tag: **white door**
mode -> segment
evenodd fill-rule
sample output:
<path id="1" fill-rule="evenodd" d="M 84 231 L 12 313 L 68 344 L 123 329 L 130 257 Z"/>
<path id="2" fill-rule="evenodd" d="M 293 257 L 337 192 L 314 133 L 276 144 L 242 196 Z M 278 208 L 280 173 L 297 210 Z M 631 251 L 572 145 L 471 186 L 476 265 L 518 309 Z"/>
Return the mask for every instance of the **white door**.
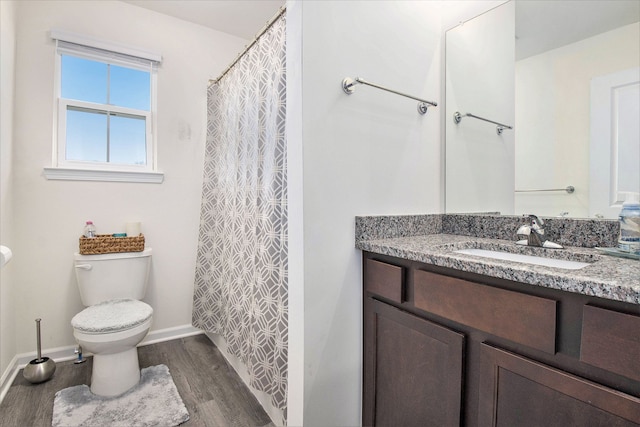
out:
<path id="1" fill-rule="evenodd" d="M 640 67 L 593 78 L 591 84 L 591 130 L 590 153 L 589 214 L 592 217 L 601 215 L 606 218 L 617 218 L 624 198 L 623 192 L 640 192 Z"/>

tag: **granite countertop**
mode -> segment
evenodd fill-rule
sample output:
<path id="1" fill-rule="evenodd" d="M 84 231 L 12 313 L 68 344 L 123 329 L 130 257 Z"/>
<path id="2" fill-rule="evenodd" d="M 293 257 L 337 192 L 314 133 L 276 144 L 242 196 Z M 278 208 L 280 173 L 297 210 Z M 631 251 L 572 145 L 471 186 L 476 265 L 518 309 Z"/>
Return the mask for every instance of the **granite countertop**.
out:
<path id="1" fill-rule="evenodd" d="M 429 233 L 422 233 L 418 228 L 409 233 L 379 233 L 377 229 L 371 229 L 372 219 L 379 225 L 382 217 L 357 217 L 356 222 L 356 248 L 367 251 L 483 275 L 539 286 L 640 305 L 640 261 L 615 257 L 603 254 L 593 248 L 568 246 L 560 250 L 515 245 L 515 240 L 510 240 L 454 234 L 449 230 L 438 229 L 437 222 L 435 227 L 427 227 Z M 572 270 L 528 264 L 455 253 L 456 250 L 471 248 L 501 250 L 509 252 L 586 262 L 591 264 L 578 270 Z M 392 217 L 396 223 L 398 217 Z M 407 229 L 404 223 L 402 230 Z"/>

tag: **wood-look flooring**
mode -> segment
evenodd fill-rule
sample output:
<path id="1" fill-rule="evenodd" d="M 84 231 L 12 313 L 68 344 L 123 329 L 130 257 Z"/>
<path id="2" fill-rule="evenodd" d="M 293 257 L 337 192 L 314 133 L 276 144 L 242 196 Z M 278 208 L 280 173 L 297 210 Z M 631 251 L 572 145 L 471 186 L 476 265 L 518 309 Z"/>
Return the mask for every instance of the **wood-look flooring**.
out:
<path id="1" fill-rule="evenodd" d="M 270 418 L 234 370 L 226 361 L 217 348 L 204 334 L 140 347 L 138 351 L 141 368 L 162 364 L 167 365 L 178 390 L 190 415 L 190 420 L 181 425 L 188 427 L 204 426 L 221 427 L 273 427 Z M 87 362 L 76 365 L 71 361 L 58 363 L 53 378 L 44 383 L 34 385 L 25 380 L 21 371 L 16 377 L 0 407 L 0 427 L 27 426 L 51 426 L 54 396 L 57 391 L 69 387 L 82 384 L 90 384 L 92 359 L 88 358 Z"/>

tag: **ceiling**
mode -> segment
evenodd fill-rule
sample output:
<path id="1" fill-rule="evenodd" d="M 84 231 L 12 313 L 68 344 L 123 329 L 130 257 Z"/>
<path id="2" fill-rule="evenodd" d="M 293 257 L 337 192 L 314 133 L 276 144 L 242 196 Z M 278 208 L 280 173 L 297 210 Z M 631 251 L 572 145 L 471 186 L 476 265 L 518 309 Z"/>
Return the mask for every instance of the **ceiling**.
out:
<path id="1" fill-rule="evenodd" d="M 640 0 L 587 0 L 523 1 L 516 1 L 516 61 L 548 50 L 569 44 L 640 20 Z"/>
<path id="2" fill-rule="evenodd" d="M 248 40 L 252 39 L 259 31 L 277 12 L 280 7 L 285 5 L 285 0 L 121 0 L 126 3 L 168 15 L 233 35 Z"/>
<path id="3" fill-rule="evenodd" d="M 520 59 L 628 24 L 639 21 L 640 13 L 640 0 L 581 0 L 528 1 L 518 0 L 516 4 L 517 59 Z M 286 2 L 286 0 L 121 0 L 127 3 L 198 24 L 248 40 L 252 39 Z"/>

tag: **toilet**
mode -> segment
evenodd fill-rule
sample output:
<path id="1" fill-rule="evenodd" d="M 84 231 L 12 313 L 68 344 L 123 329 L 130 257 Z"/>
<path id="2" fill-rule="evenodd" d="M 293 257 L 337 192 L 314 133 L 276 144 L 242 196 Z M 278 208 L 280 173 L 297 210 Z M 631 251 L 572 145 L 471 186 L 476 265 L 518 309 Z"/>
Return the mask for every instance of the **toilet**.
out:
<path id="1" fill-rule="evenodd" d="M 76 253 L 74 263 L 77 281 L 83 305 L 87 307 L 71 319 L 75 339 L 84 351 L 94 354 L 90 389 L 93 394 L 101 396 L 114 396 L 122 394 L 136 385 L 141 377 L 136 346 L 143 340 L 151 327 L 153 311 L 152 307 L 141 301 L 146 292 L 152 249 L 148 248 L 141 252 L 116 253 L 96 255 L 83 255 Z"/>

